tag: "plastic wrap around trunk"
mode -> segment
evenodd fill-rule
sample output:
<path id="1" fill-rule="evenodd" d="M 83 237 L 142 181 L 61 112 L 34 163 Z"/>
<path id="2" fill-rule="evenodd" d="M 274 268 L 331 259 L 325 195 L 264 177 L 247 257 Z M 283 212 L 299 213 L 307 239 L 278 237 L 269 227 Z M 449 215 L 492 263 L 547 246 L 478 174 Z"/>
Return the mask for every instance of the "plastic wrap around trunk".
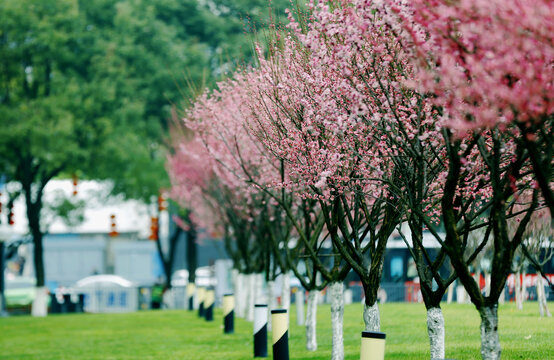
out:
<path id="1" fill-rule="evenodd" d="M 481 354 L 483 360 L 499 360 L 501 355 L 501 350 L 498 333 L 498 322 L 497 305 L 492 307 L 485 307 L 479 310 L 481 321 L 480 330 L 481 328 Z"/>
<path id="2" fill-rule="evenodd" d="M 47 316 L 48 308 L 48 289 L 45 287 L 37 287 L 35 290 L 36 294 L 34 299 L 32 305 L 31 313 L 33 317 L 43 317 Z"/>
<path id="3" fill-rule="evenodd" d="M 332 360 L 344 360 L 344 349 L 343 326 L 344 300 L 344 286 L 342 282 L 332 282 L 329 287 L 329 294 L 331 306 L 332 337 Z"/>
<path id="4" fill-rule="evenodd" d="M 363 315 L 365 327 L 365 331 L 380 332 L 380 316 L 377 302 L 370 306 L 364 303 L 364 311 Z"/>
<path id="5" fill-rule="evenodd" d="M 442 311 L 440 308 L 431 308 L 427 310 L 427 327 L 430 344 L 430 349 L 431 359 L 443 359 L 445 356 L 445 330 L 444 319 Z"/>
<path id="6" fill-rule="evenodd" d="M 309 291 L 307 303 L 306 324 L 306 349 L 310 351 L 317 351 L 316 323 L 317 307 L 319 299 L 319 290 L 313 290 Z"/>
<path id="7" fill-rule="evenodd" d="M 296 313 L 297 325 L 302 326 L 305 324 L 304 315 L 304 290 L 300 287 L 296 293 L 295 292 Z"/>
<path id="8" fill-rule="evenodd" d="M 286 271 L 282 276 L 282 291 L 281 302 L 282 306 L 281 307 L 288 310 L 290 307 L 291 300 L 290 299 L 290 291 L 291 293 L 290 284 L 290 274 Z"/>

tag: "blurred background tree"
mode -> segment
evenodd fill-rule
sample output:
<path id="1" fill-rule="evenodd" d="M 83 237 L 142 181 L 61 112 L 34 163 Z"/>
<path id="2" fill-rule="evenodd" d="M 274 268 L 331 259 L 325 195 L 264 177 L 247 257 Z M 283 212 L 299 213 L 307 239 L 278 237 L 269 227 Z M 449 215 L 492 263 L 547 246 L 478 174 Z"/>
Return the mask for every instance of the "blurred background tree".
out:
<path id="1" fill-rule="evenodd" d="M 272 13 L 265 0 L 234 0 L 199 2 L 195 0 L 22 0 L 18 1 L 0 0 L 0 158 L 0 173 L 9 181 L 20 183 L 27 208 L 27 216 L 35 250 L 34 260 L 38 287 L 45 284 L 42 250 L 41 214 L 44 188 L 52 178 L 68 177 L 77 172 L 85 179 L 110 179 L 113 184 L 113 192 L 154 204 L 160 190 L 169 184 L 164 167 L 167 131 L 172 107 L 183 110 L 188 100 L 238 66 L 252 62 L 252 38 L 244 35 L 271 20 Z M 282 0 L 273 4 L 273 12 L 282 16 L 288 3 Z"/>

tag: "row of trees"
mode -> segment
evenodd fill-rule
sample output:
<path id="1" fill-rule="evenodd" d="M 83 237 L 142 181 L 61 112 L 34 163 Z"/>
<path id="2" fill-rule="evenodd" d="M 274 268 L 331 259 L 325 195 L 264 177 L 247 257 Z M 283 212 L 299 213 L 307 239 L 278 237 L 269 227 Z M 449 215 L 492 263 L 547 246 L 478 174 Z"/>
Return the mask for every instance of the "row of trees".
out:
<path id="1" fill-rule="evenodd" d="M 431 358 L 444 358 L 444 320 L 439 304 L 449 285 L 456 279 L 464 286 L 481 317 L 481 352 L 483 359 L 500 359 L 497 306 L 517 251 L 528 248 L 533 238 L 530 229 L 538 210 L 547 209 L 547 244 L 552 241 L 552 164 L 554 104 L 552 18 L 554 7 L 549 1 L 506 3 L 499 1 L 464 0 L 453 3 L 449 1 L 378 1 L 341 0 L 309 3 L 307 14 L 297 11 L 289 15 L 288 31 L 270 34 L 269 49 L 257 48 L 259 66 L 245 69 L 198 98 L 183 119 L 188 133 L 174 139 L 174 153 L 168 161 L 175 199 L 194 208 L 197 221 L 222 232 L 238 270 L 246 274 L 264 271 L 270 281 L 276 273 L 293 271 L 309 292 L 329 286 L 333 327 L 333 359 L 344 358 L 342 342 L 343 280 L 351 269 L 360 277 L 365 293 L 364 319 L 366 330 L 379 331 L 380 325 L 377 297 L 387 240 L 395 229 L 406 222 L 410 234 L 402 234 L 416 264 L 428 317 Z M 490 279 L 487 292 L 482 292 L 469 267 L 485 250 L 491 254 Z M 430 254 L 423 244 L 423 231 L 429 231 L 441 246 L 438 254 Z M 308 349 L 314 349 L 313 324 L 307 321 Z M 331 242 L 331 251 L 324 252 L 324 242 Z"/>
<path id="2" fill-rule="evenodd" d="M 0 0 L 0 53 L 3 61 L 0 70 L 0 177 L 6 182 L 21 185 L 9 194 L 11 203 L 19 194 L 25 197 L 28 224 L 34 245 L 34 262 L 38 287 L 44 286 L 46 278 L 42 255 L 42 238 L 49 225 L 43 219 L 45 205 L 43 199 L 44 188 L 52 179 L 76 176 L 80 179 L 110 180 L 113 185 L 112 193 L 142 200 L 154 209 L 160 189 L 167 188 L 169 183 L 164 167 L 165 157 L 165 141 L 171 117 L 171 108 L 180 104 L 183 98 L 193 96 L 198 88 L 213 84 L 223 73 L 252 58 L 248 39 L 244 35 L 246 26 L 252 27 L 270 17 L 261 1 L 212 1 L 202 5 L 194 1 L 166 0 L 144 1 L 140 0 L 98 1 L 64 0 Z"/>

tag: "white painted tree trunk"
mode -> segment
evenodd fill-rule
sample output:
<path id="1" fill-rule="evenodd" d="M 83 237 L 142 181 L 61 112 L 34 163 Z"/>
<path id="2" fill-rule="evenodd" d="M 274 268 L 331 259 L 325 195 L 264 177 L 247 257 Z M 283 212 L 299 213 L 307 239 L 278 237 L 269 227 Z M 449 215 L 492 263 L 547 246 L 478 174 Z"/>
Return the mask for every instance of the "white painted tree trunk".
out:
<path id="1" fill-rule="evenodd" d="M 540 316 L 542 317 L 546 316 L 548 317 L 552 317 L 552 315 L 549 310 L 547 304 L 546 294 L 544 288 L 544 284 L 542 276 L 539 274 L 537 274 L 537 281 L 536 285 L 537 299 L 539 306 Z"/>
<path id="2" fill-rule="evenodd" d="M 247 296 L 247 304 L 245 316 L 245 319 L 252 322 L 254 319 L 254 308 L 256 296 L 256 274 L 247 274 L 247 289 L 248 287 Z"/>
<path id="3" fill-rule="evenodd" d="M 380 331 L 380 315 L 377 302 L 370 306 L 364 303 L 364 311 L 363 315 L 365 327 L 365 331 L 369 331 L 378 332 Z"/>
<path id="4" fill-rule="evenodd" d="M 48 289 L 45 287 L 36 287 L 35 290 L 35 297 L 32 303 L 31 313 L 33 317 L 46 317 L 48 310 Z"/>
<path id="5" fill-rule="evenodd" d="M 438 307 L 434 307 L 427 310 L 427 326 L 428 334 L 430 342 L 430 349 L 431 359 L 444 359 L 445 355 L 445 330 L 444 319 L 442 309 Z"/>
<path id="6" fill-rule="evenodd" d="M 341 282 L 334 282 L 329 285 L 329 294 L 331 306 L 332 337 L 332 360 L 344 360 L 344 349 L 343 326 L 344 300 L 344 284 Z"/>
<path id="7" fill-rule="evenodd" d="M 303 288 L 299 288 L 296 292 L 295 294 L 296 312 L 297 325 L 302 326 L 304 325 L 304 290 Z"/>
<path id="8" fill-rule="evenodd" d="M 517 272 L 516 274 L 515 283 L 515 293 L 516 305 L 517 309 L 522 310 L 523 308 L 523 302 L 524 290 L 523 292 L 524 285 L 524 281 L 521 279 L 525 277 L 524 273 Z"/>
<path id="9" fill-rule="evenodd" d="M 268 328 L 268 331 L 272 329 L 271 316 L 271 310 L 275 309 L 278 307 L 276 298 L 275 293 L 275 281 L 268 281 L 267 283 L 268 295 L 268 302 L 267 300 L 268 308 L 268 320 L 267 324 Z"/>
<path id="10" fill-rule="evenodd" d="M 500 295 L 498 300 L 500 305 L 505 303 L 505 289 L 503 289 Z"/>
<path id="11" fill-rule="evenodd" d="M 456 290 L 456 281 L 454 281 L 449 285 L 447 295 L 447 302 L 448 304 L 452 303 L 453 299 L 453 295 Z"/>
<path id="12" fill-rule="evenodd" d="M 469 303 L 470 301 L 470 299 L 465 289 L 462 285 L 458 285 L 456 288 L 457 303 L 462 304 Z"/>
<path id="13" fill-rule="evenodd" d="M 236 316 L 240 318 L 245 318 L 246 314 L 247 303 L 248 295 L 248 288 L 246 284 L 247 275 L 238 272 L 234 292 L 235 292 L 236 304 L 235 308 L 236 312 Z"/>
<path id="14" fill-rule="evenodd" d="M 282 308 L 289 310 L 291 301 L 290 298 L 290 294 L 291 290 L 290 285 L 290 274 L 286 271 L 282 276 L 282 289 L 281 300 Z"/>
<path id="15" fill-rule="evenodd" d="M 310 351 L 316 351 L 317 349 L 316 324 L 317 320 L 317 308 L 319 300 L 320 292 L 317 290 L 310 290 L 308 296 L 307 304 L 306 325 L 306 349 Z"/>
<path id="16" fill-rule="evenodd" d="M 497 305 L 490 307 L 485 307 L 479 310 L 481 321 L 480 330 L 481 328 L 481 354 L 483 360 L 499 360 L 501 355 L 501 350 L 498 333 L 498 322 Z"/>

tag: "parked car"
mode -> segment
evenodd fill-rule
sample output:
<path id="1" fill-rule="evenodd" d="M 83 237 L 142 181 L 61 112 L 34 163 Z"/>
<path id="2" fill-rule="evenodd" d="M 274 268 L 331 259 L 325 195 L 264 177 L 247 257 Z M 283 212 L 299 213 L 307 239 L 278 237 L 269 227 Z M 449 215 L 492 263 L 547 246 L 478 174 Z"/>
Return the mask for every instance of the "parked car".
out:
<path id="1" fill-rule="evenodd" d="M 36 293 L 36 279 L 29 277 L 7 277 L 5 285 L 5 293 L 6 305 L 8 309 L 23 310 L 30 310 L 33 301 Z"/>

